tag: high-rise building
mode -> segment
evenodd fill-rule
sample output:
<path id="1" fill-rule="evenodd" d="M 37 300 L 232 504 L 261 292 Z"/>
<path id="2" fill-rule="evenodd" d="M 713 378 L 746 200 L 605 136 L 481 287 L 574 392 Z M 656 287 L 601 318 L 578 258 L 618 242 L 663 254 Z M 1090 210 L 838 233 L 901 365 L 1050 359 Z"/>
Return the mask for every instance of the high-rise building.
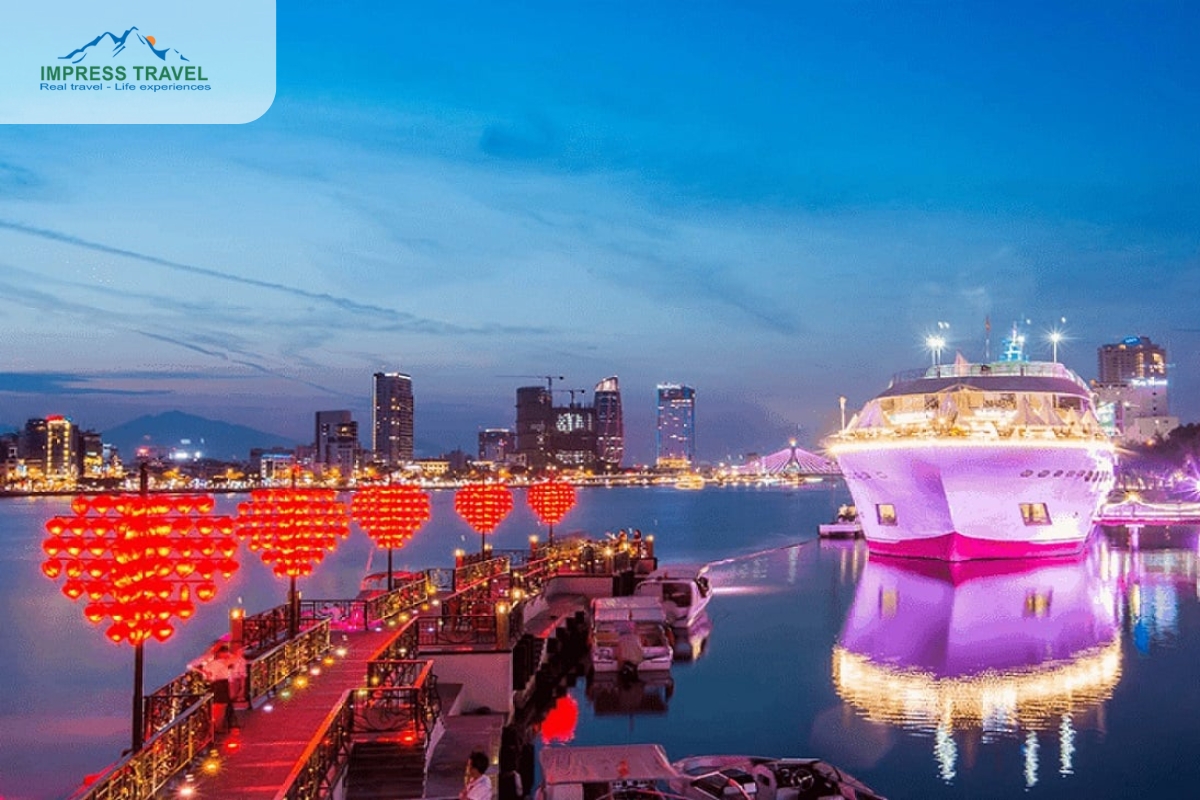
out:
<path id="1" fill-rule="evenodd" d="M 607 469 L 618 469 L 622 463 L 624 452 L 623 418 L 618 378 L 614 376 L 603 379 L 597 384 L 594 391 L 594 403 L 597 421 L 596 436 L 596 454 L 601 466 Z"/>
<path id="2" fill-rule="evenodd" d="M 554 412 L 551 393 L 548 388 L 539 386 L 519 387 L 516 393 L 516 443 L 515 460 L 531 469 L 542 469 L 549 463 L 550 434 L 554 426 Z"/>
<path id="3" fill-rule="evenodd" d="M 568 407 L 554 407 L 554 425 L 550 440 L 551 461 L 560 467 L 586 468 L 594 466 L 597 456 L 597 418 L 595 406 L 574 402 L 574 398 Z"/>
<path id="4" fill-rule="evenodd" d="M 1130 336 L 1118 343 L 1103 345 L 1098 349 L 1099 369 L 1098 383 L 1102 385 L 1126 384 L 1132 379 L 1166 378 L 1166 354 L 1164 348 L 1151 342 L 1150 338 L 1143 336 Z"/>
<path id="5" fill-rule="evenodd" d="M 27 466 L 34 468 L 45 480 L 73 480 L 79 476 L 81 464 L 79 431 L 70 420 L 60 415 L 51 415 L 44 418 L 36 418 L 28 420 L 19 440 L 20 454 Z"/>
<path id="6" fill-rule="evenodd" d="M 414 405 L 411 376 L 405 374 L 376 372 L 373 377 L 373 410 L 372 447 L 375 459 L 389 466 L 396 466 L 413 461 L 414 455 Z"/>
<path id="7" fill-rule="evenodd" d="M 478 456 L 480 461 L 496 463 L 503 463 L 512 452 L 514 448 L 514 441 L 513 432 L 506 428 L 493 428 L 480 431 L 478 435 Z"/>
<path id="8" fill-rule="evenodd" d="M 337 461 L 335 443 L 341 432 L 345 430 L 345 425 L 352 422 L 352 413 L 348 410 L 316 411 L 316 432 L 314 442 L 313 462 L 314 466 L 323 466 L 327 464 L 333 464 Z"/>
<path id="9" fill-rule="evenodd" d="M 1143 442 L 1167 433 L 1179 424 L 1178 419 L 1169 415 L 1167 366 L 1165 349 L 1143 336 L 1130 336 L 1117 343 L 1098 347 L 1099 377 L 1094 387 L 1097 395 L 1097 414 L 1114 435 L 1128 443 Z"/>
<path id="10" fill-rule="evenodd" d="M 683 469 L 691 466 L 695 459 L 695 390 L 691 387 L 678 384 L 659 384 L 657 388 L 656 465 L 668 469 Z"/>

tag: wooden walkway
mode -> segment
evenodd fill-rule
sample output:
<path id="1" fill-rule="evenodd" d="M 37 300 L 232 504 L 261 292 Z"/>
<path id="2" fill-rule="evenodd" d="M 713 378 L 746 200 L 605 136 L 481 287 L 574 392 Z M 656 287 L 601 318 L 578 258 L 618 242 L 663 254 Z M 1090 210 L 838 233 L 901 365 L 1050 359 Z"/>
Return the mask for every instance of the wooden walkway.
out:
<path id="1" fill-rule="evenodd" d="M 197 797 L 236 799 L 275 798 L 323 722 L 335 708 L 346 691 L 364 685 L 368 662 L 396 633 L 395 629 L 386 628 L 381 632 L 345 632 L 346 641 L 342 642 L 342 632 L 333 633 L 335 649 L 344 645 L 348 652 L 331 666 L 322 666 L 320 675 L 310 676 L 307 688 L 293 690 L 292 696 L 285 700 L 277 695 L 270 703 L 274 709 L 266 712 L 263 702 L 254 710 L 237 712 L 242 728 L 218 735 L 220 767 L 216 775 L 196 774 Z M 230 747 L 236 741 L 236 749 Z"/>

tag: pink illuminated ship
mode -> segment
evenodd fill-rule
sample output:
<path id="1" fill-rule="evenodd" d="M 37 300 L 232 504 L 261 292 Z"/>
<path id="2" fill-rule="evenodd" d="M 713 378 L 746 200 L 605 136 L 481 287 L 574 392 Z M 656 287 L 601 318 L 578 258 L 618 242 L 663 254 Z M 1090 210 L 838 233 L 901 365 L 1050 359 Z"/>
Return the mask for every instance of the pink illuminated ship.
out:
<path id="1" fill-rule="evenodd" d="M 960 358 L 956 362 L 896 376 L 884 392 L 867 403 L 826 445 L 839 464 L 858 511 L 872 553 L 949 560 L 1057 556 L 1079 552 L 1091 529 L 1094 514 L 1114 484 L 1115 450 L 1094 413 L 1092 392 L 1080 378 L 1061 364 L 1016 360 L 974 365 Z"/>

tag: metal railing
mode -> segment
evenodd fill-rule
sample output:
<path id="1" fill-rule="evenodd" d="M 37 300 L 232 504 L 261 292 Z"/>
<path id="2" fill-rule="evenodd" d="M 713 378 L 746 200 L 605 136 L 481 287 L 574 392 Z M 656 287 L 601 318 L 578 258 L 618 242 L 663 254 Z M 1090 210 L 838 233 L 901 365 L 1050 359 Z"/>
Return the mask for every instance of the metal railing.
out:
<path id="1" fill-rule="evenodd" d="M 368 666 L 368 687 L 356 691 L 352 702 L 354 707 L 354 732 L 369 733 L 408 731 L 413 735 L 412 742 L 426 746 L 441 711 L 435 676 L 432 671 L 433 662 L 429 660 L 372 661 Z"/>
<path id="2" fill-rule="evenodd" d="M 368 625 L 415 609 L 428 600 L 434 590 L 428 576 L 423 576 L 399 586 L 391 591 L 367 600 L 365 608 L 365 620 Z"/>
<path id="3" fill-rule="evenodd" d="M 92 785 L 83 788 L 71 796 L 70 800 L 150 800 L 174 777 L 210 746 L 214 738 L 211 694 L 206 694 L 174 717 L 172 721 L 146 742 L 141 749 L 133 753 L 101 775 Z"/>
<path id="4" fill-rule="evenodd" d="M 486 614 L 463 614 L 439 617 L 419 617 L 418 641 L 420 647 L 428 647 L 452 645 L 495 645 L 497 641 L 497 617 L 495 613 Z"/>
<path id="5" fill-rule="evenodd" d="M 269 651 L 248 662 L 249 686 L 246 694 L 252 699 L 268 693 L 284 681 L 327 653 L 331 648 L 329 620 L 321 620 L 299 634 L 296 638 L 286 641 Z"/>
<path id="6" fill-rule="evenodd" d="M 371 660 L 394 660 L 415 659 L 419 653 L 419 641 L 418 632 L 419 618 L 414 617 L 402 626 L 395 636 L 377 652 Z"/>
<path id="7" fill-rule="evenodd" d="M 354 709 L 350 699 L 356 690 L 347 690 L 337 705 L 320 725 L 304 752 L 276 795 L 274 800 L 321 800 L 332 796 L 333 789 L 349 757 L 354 729 Z"/>
<path id="8" fill-rule="evenodd" d="M 256 654 L 272 648 L 288 637 L 288 606 L 285 604 L 245 617 L 242 623 L 242 641 L 246 654 Z"/>
<path id="9" fill-rule="evenodd" d="M 996 362 L 988 364 L 944 364 L 894 373 L 889 386 L 895 386 L 924 379 L 967 377 L 1023 376 L 1032 377 L 1051 377 L 1067 380 L 1090 392 L 1087 386 L 1081 379 L 1062 364 L 1055 362 Z"/>
<path id="10" fill-rule="evenodd" d="M 189 670 L 143 698 L 145 730 L 144 739 L 148 739 L 167 727 L 205 696 L 212 692 L 208 681 L 203 674 L 195 670 Z"/>
<path id="11" fill-rule="evenodd" d="M 440 700 L 431 661 L 411 660 L 371 661 L 379 685 L 350 690 L 344 692 L 338 703 L 318 728 L 304 752 L 276 795 L 274 800 L 323 800 L 330 797 L 348 761 L 355 735 L 407 731 L 412 734 L 412 743 L 428 749 L 430 735 L 441 714 Z"/>
<path id="12" fill-rule="evenodd" d="M 466 562 L 455 570 L 454 586 L 456 591 L 463 587 L 477 583 L 484 579 L 491 578 L 508 573 L 510 569 L 510 562 L 507 556 L 501 557 L 490 557 L 486 559 L 472 562 Z"/>

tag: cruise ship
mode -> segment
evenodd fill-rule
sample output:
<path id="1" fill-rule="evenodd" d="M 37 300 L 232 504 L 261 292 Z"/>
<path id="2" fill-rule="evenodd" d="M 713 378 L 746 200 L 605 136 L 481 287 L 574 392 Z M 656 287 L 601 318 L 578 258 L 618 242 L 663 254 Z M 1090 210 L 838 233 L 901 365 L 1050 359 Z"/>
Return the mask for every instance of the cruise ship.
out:
<path id="1" fill-rule="evenodd" d="M 1016 359 L 975 365 L 959 357 L 957 361 L 895 376 L 885 391 L 871 401 L 825 444 L 838 463 L 856 504 L 870 550 L 880 554 L 960 561 L 973 559 L 1060 556 L 1079 552 L 1091 529 L 1094 515 L 1114 484 L 1115 449 L 1093 411 L 1093 394 L 1083 380 L 1060 363 Z"/>

